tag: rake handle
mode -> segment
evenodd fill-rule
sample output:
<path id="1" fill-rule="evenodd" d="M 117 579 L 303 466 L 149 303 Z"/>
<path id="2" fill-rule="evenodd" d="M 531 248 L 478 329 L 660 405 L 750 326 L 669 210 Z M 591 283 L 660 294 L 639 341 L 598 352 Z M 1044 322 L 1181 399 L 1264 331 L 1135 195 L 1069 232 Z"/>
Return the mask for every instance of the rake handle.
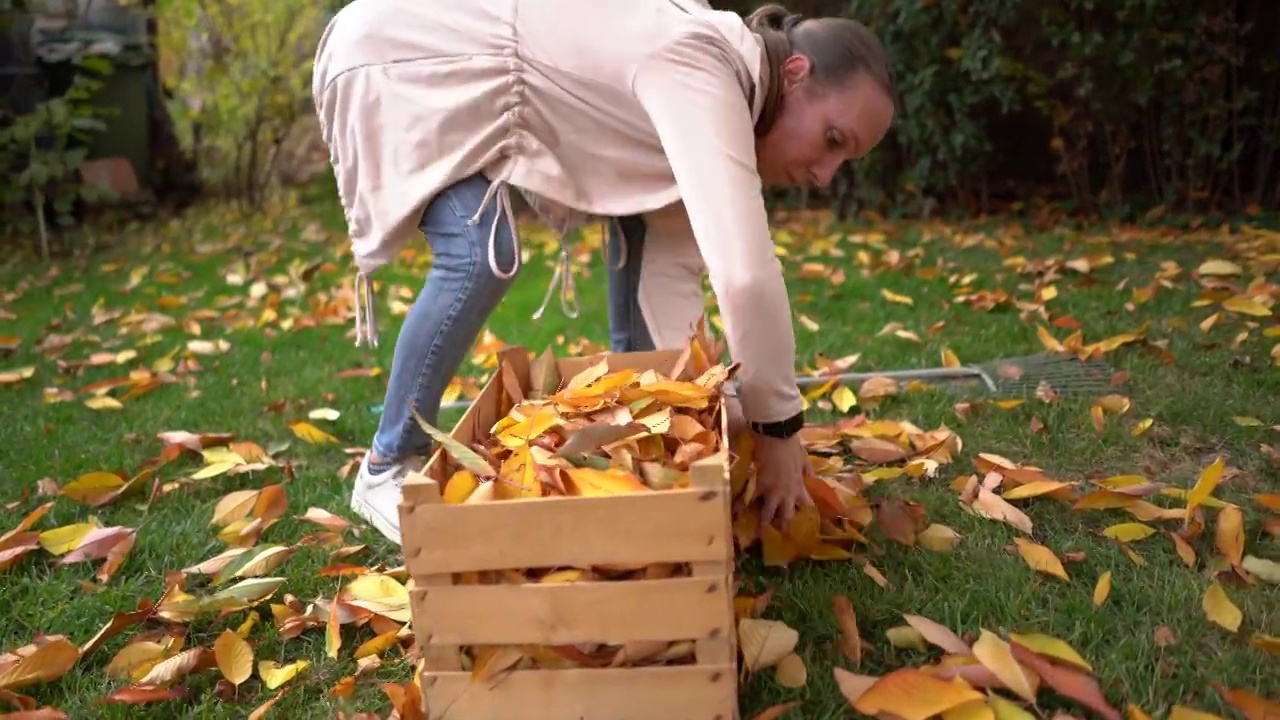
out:
<path id="1" fill-rule="evenodd" d="M 843 382 L 862 382 L 875 377 L 886 377 L 897 380 L 948 380 L 979 379 L 993 392 L 997 390 L 996 384 L 990 376 L 980 368 L 963 367 L 931 368 L 869 372 L 847 373 L 825 376 L 804 376 L 797 378 L 797 386 L 804 388 L 825 383 L 834 379 Z"/>

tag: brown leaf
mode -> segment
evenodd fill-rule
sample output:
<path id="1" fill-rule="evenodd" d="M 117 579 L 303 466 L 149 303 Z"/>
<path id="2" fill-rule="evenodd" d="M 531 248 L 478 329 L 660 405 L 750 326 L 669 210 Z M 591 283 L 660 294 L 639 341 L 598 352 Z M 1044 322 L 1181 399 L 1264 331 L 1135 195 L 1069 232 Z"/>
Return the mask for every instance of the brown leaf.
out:
<path id="1" fill-rule="evenodd" d="M 971 655 L 971 647 L 952 631 L 944 626 L 928 618 L 919 615 L 903 614 L 903 618 L 923 636 L 927 641 L 949 653 L 960 655 Z"/>
<path id="2" fill-rule="evenodd" d="M 100 702 L 105 703 L 115 703 L 137 705 L 183 698 L 186 694 L 186 689 L 179 687 L 167 687 L 139 683 L 121 688 L 103 698 Z"/>
<path id="3" fill-rule="evenodd" d="M 328 530 L 335 532 L 342 532 L 349 528 L 351 523 L 347 520 L 328 511 L 317 507 L 309 507 L 303 516 L 299 516 L 299 519 L 312 522 Z"/>
<path id="4" fill-rule="evenodd" d="M 428 720 L 423 709 L 424 705 L 418 684 L 412 679 L 402 685 L 393 683 L 382 683 L 380 686 L 387 695 L 400 719 L 401 720 Z"/>
<path id="5" fill-rule="evenodd" d="M 834 595 L 833 600 L 833 608 L 838 627 L 841 633 L 841 647 L 846 658 L 857 668 L 861 663 L 862 655 L 862 644 L 855 611 L 850 600 L 845 595 Z"/>
<path id="6" fill-rule="evenodd" d="M 1280 703 L 1259 696 L 1248 690 L 1228 688 L 1218 681 L 1210 681 L 1211 685 L 1218 693 L 1224 701 L 1235 709 L 1248 720 L 1273 720 L 1280 717 Z"/>
<path id="7" fill-rule="evenodd" d="M 1014 641 L 1010 643 L 1015 660 L 1026 665 L 1057 692 L 1095 711 L 1108 720 L 1122 720 L 1120 713 L 1108 703 L 1096 680 L 1084 672 L 1053 663 L 1028 648 Z"/>
<path id="8" fill-rule="evenodd" d="M 789 711 L 800 706 L 802 701 L 792 701 L 786 703 L 775 705 L 768 708 L 755 715 L 751 720 L 778 720 Z"/>
<path id="9" fill-rule="evenodd" d="M 1244 523 L 1243 512 L 1238 506 L 1229 506 L 1222 509 L 1217 517 L 1215 529 L 1215 546 L 1227 559 L 1233 567 L 1238 567 L 1243 560 L 1244 546 Z"/>
<path id="10" fill-rule="evenodd" d="M 878 505 L 876 516 L 876 521 L 887 538 L 904 545 L 914 546 L 916 538 L 916 527 L 914 521 L 905 508 L 902 500 L 898 498 L 887 498 Z"/>

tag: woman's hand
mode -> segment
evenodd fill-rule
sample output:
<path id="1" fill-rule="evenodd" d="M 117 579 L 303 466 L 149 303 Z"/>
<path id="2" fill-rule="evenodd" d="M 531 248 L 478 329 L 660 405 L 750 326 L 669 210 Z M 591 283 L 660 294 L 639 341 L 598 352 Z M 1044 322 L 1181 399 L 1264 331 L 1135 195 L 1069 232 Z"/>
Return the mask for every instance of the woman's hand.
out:
<path id="1" fill-rule="evenodd" d="M 780 528 L 785 531 L 797 508 L 813 504 L 804 482 L 806 477 L 814 474 L 807 453 L 799 434 L 783 439 L 757 434 L 754 437 L 754 457 L 757 473 L 756 493 L 763 502 L 758 528 L 759 534 L 776 519 L 781 521 Z"/>

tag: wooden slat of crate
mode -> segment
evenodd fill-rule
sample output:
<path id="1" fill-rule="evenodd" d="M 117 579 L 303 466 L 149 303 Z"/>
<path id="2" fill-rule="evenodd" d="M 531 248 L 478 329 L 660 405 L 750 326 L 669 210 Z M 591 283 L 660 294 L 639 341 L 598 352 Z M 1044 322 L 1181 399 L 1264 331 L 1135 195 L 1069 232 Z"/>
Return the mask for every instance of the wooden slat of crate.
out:
<path id="1" fill-rule="evenodd" d="M 415 584 L 411 603 L 416 637 L 424 651 L 423 691 L 430 720 L 563 720 L 670 720 L 682 718 L 737 720 L 736 649 L 732 603 L 732 542 L 726 450 L 691 467 L 689 489 L 634 493 L 602 498 L 544 498 L 449 506 L 441 505 L 443 452 L 438 452 L 421 475 L 415 472 L 406 480 L 401 508 L 406 564 Z M 460 646 L 482 644 L 553 644 L 696 640 L 695 665 L 661 667 L 522 670 L 503 675 L 497 685 L 473 682 L 470 672 L 461 672 Z M 693 578 L 535 585 L 452 586 L 452 572 L 529 567 L 562 567 L 656 562 L 691 562 Z M 455 429 L 452 437 L 466 443 L 492 427 L 529 383 L 529 366 L 523 350 L 513 347 L 499 359 L 512 369 L 495 374 Z M 655 368 L 669 375 L 679 353 L 661 352 L 610 355 L 610 370 Z M 560 361 L 561 377 L 571 377 L 597 359 Z M 512 381 L 521 385 L 516 392 L 503 385 Z"/>
<path id="2" fill-rule="evenodd" d="M 501 680 L 501 692 L 484 690 L 485 686 L 472 683 L 469 672 L 423 674 L 429 717 L 509 720 L 736 720 L 736 673 L 732 666 L 687 665 L 667 667 L 546 670 L 517 671 Z"/>
<path id="3" fill-rule="evenodd" d="M 643 641 L 668 641 L 678 639 L 716 639 L 733 630 L 724 614 L 724 603 L 733 601 L 723 579 L 718 577 L 690 577 L 655 580 L 583 582 L 546 584 L 466 585 L 414 589 L 411 596 L 426 624 L 414 630 L 435 642 L 446 644 L 535 644 L 558 645 L 597 642 L 616 644 Z M 681 608 L 680 613 L 655 613 L 654 608 Z"/>
<path id="4" fill-rule="evenodd" d="M 726 535 L 720 515 L 724 497 L 718 490 L 679 489 L 603 497 L 556 497 L 506 500 L 472 505 L 431 505 L 415 503 L 406 507 L 401 526 L 430 528 L 430 533 L 404 533 L 403 544 L 406 567 L 413 576 L 510 568 L 581 567 L 604 564 L 642 564 L 666 562 L 723 561 L 731 539 Z M 423 487 L 423 481 L 412 477 L 404 487 Z"/>

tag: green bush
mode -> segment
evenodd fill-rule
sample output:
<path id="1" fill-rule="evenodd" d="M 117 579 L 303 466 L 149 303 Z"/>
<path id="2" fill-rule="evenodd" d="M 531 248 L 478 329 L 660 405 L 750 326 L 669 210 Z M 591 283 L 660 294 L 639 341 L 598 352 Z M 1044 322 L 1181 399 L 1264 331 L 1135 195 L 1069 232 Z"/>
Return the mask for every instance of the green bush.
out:
<path id="1" fill-rule="evenodd" d="M 1034 196 L 1056 198 L 1078 211 L 1134 212 L 1157 206 L 1174 211 L 1234 210 L 1280 204 L 1280 55 L 1274 51 L 1280 35 L 1269 0 L 973 0 L 964 3 L 941 0 L 799 0 L 788 7 L 807 16 L 844 15 L 863 21 L 879 35 L 893 58 L 901 103 L 895 125 L 882 147 L 849 168 L 827 195 L 847 210 L 852 204 L 920 213 L 944 202 L 978 210 Z M 717 8 L 749 13 L 757 2 L 713 2 Z"/>
<path id="2" fill-rule="evenodd" d="M 314 111 L 309 92 L 315 47 L 323 30 L 327 8 L 309 0 L 158 0 L 156 7 L 159 23 L 162 73 L 174 99 L 169 104 L 185 145 L 192 149 L 206 185 L 250 207 L 257 206 L 271 187 L 273 167 L 277 154 L 301 119 Z"/>

